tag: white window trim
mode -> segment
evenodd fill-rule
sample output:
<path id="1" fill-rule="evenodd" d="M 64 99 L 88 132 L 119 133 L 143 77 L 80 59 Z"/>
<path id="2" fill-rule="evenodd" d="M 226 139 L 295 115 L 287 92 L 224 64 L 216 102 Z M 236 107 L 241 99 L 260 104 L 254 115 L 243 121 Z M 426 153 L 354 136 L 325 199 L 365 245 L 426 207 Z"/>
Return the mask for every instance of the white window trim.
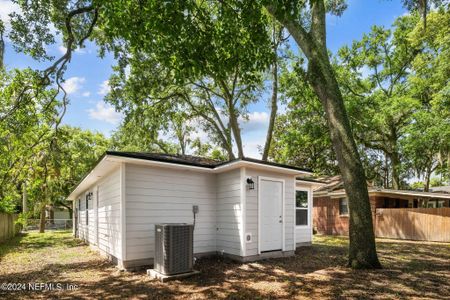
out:
<path id="1" fill-rule="evenodd" d="M 307 188 L 300 187 L 296 187 L 295 191 L 294 200 L 294 210 L 295 208 L 294 220 L 295 228 L 301 229 L 301 228 L 305 229 L 306 228 L 311 228 L 311 224 L 312 218 L 311 214 L 312 202 L 312 194 L 311 189 Z M 297 225 L 296 218 L 296 213 L 297 209 L 296 202 L 296 192 L 299 191 L 303 191 L 308 193 L 308 206 L 306 209 L 304 208 L 300 208 L 298 209 L 302 209 L 307 210 L 307 220 L 308 224 L 306 225 Z"/>

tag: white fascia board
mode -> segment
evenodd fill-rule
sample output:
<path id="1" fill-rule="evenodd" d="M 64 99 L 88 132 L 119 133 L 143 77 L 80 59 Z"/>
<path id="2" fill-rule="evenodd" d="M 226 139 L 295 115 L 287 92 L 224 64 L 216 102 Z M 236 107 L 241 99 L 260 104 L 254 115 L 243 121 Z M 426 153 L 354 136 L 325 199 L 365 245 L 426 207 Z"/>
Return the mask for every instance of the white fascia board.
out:
<path id="1" fill-rule="evenodd" d="M 104 156 L 103 158 L 82 180 L 70 194 L 67 198 L 67 200 L 72 201 L 76 199 L 78 195 L 86 189 L 95 182 L 93 175 L 97 171 L 99 166 L 105 162 L 108 156 Z"/>
<path id="2" fill-rule="evenodd" d="M 310 172 L 285 168 L 277 166 L 262 164 L 243 160 L 239 160 L 234 162 L 225 164 L 214 168 L 215 173 L 219 173 L 225 171 L 231 170 L 237 168 L 243 167 L 247 167 L 272 171 L 290 175 L 311 175 L 312 173 Z"/>

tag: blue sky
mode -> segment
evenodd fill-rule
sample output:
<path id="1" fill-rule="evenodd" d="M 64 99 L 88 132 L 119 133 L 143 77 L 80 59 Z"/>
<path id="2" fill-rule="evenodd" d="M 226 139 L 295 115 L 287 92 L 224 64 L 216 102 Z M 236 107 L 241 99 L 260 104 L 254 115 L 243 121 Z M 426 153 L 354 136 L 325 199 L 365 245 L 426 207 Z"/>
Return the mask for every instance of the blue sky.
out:
<path id="1" fill-rule="evenodd" d="M 74 55 L 66 73 L 66 88 L 69 92 L 70 104 L 63 123 L 101 132 L 108 136 L 120 123 L 121 116 L 102 100 L 108 90 L 107 81 L 111 73 L 111 66 L 115 64 L 113 57 L 109 55 L 102 59 L 97 56 L 97 47 L 91 43 Z M 348 8 L 341 17 L 327 16 L 327 41 L 329 49 L 334 52 L 344 45 L 349 44 L 354 40 L 358 39 L 374 25 L 382 25 L 389 27 L 397 17 L 402 15 L 406 12 L 399 0 L 349 0 Z M 250 119 L 248 123 L 242 124 L 243 130 L 244 151 L 247 156 L 260 157 L 257 147 L 264 143 L 268 119 L 268 111 L 264 94 L 261 101 L 250 107 Z M 27 67 L 44 69 L 47 64 L 39 64 L 23 54 L 16 53 L 6 38 L 5 65 L 9 68 L 22 68 Z M 10 1 L 0 0 L 0 16 L 7 24 L 8 14 L 17 9 Z M 49 54 L 57 56 L 64 50 L 60 43 L 48 48 Z"/>

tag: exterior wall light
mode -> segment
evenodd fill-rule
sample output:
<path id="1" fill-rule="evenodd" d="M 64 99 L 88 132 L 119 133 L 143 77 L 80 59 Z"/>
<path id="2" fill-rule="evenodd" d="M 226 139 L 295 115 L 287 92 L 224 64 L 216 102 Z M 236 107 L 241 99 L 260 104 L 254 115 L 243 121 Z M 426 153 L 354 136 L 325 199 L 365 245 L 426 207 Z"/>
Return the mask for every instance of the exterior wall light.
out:
<path id="1" fill-rule="evenodd" d="M 254 182 L 252 178 L 250 177 L 246 179 L 248 189 L 250 190 L 254 190 L 255 186 L 254 188 Z"/>

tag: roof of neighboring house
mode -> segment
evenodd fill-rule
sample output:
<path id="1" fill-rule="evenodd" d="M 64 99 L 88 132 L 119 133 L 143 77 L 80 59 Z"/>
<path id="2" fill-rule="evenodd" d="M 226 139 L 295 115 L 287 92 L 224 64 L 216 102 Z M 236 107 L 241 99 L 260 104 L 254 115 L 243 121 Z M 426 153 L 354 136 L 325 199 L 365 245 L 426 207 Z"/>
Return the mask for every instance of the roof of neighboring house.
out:
<path id="1" fill-rule="evenodd" d="M 323 185 L 314 191 L 315 192 L 324 192 L 333 191 L 339 189 L 343 189 L 343 183 L 342 179 L 340 175 L 330 177 L 321 179 L 321 183 L 322 182 L 325 184 Z"/>
<path id="2" fill-rule="evenodd" d="M 403 190 L 387 189 L 379 187 L 374 186 L 368 181 L 368 190 L 369 194 L 373 195 L 392 196 L 390 197 L 398 196 L 421 198 L 433 198 L 450 199 L 450 193 L 440 192 L 438 193 L 434 191 L 432 192 L 426 192 L 414 190 Z M 321 197 L 325 196 L 336 197 L 345 197 L 346 193 L 343 185 L 343 181 L 340 175 L 332 177 L 325 180 L 325 184 L 314 191 L 314 197 Z"/>
<path id="3" fill-rule="evenodd" d="M 319 185 L 321 186 L 325 184 L 327 183 L 324 181 L 319 180 L 319 179 L 308 177 L 298 177 L 295 179 L 299 180 L 304 181 L 315 183 L 321 184 Z"/>
<path id="4" fill-rule="evenodd" d="M 109 172 L 115 167 L 117 167 L 117 163 L 124 162 L 157 165 L 172 168 L 189 168 L 207 172 L 212 172 L 216 173 L 240 167 L 256 167 L 286 173 L 293 175 L 311 175 L 312 171 L 308 169 L 250 158 L 242 158 L 226 161 L 221 161 L 197 156 L 185 155 L 177 155 L 156 153 L 138 152 L 129 152 L 107 151 L 100 159 L 91 171 L 78 183 L 67 199 L 72 199 L 80 190 L 85 188 Z M 90 176 L 90 180 L 86 179 Z"/>
<path id="5" fill-rule="evenodd" d="M 437 187 L 432 187 L 431 186 L 430 191 L 434 193 L 435 192 L 446 193 L 450 193 L 450 186 L 439 186 Z"/>

